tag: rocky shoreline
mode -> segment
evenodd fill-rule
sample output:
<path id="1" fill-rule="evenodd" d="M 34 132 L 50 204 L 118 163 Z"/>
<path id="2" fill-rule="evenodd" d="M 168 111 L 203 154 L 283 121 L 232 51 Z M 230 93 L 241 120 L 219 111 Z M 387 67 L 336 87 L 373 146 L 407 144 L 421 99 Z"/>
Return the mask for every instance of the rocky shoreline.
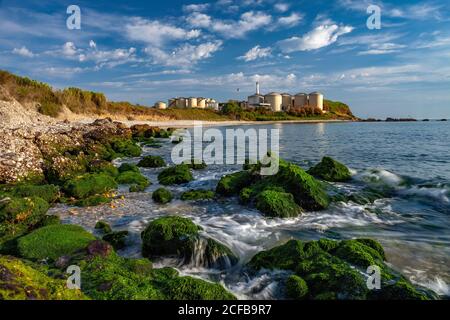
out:
<path id="1" fill-rule="evenodd" d="M 184 264 L 194 263 L 207 268 L 226 270 L 239 262 L 237 256 L 227 246 L 200 232 L 202 228 L 189 219 L 176 216 L 165 216 L 150 222 L 142 233 L 142 259 L 122 258 L 116 252 L 125 245 L 126 231 L 113 232 L 107 223 L 99 221 L 96 226 L 102 237 L 96 237 L 79 226 L 62 224 L 57 216 L 47 214 L 48 209 L 55 203 L 62 203 L 72 206 L 95 206 L 107 203 L 114 199 L 119 185 L 126 185 L 131 193 L 144 191 L 152 182 L 140 173 L 140 168 L 166 167 L 157 176 L 160 185 L 180 185 L 193 180 L 192 170 L 203 170 L 207 165 L 193 162 L 168 167 L 161 157 L 146 156 L 136 165 L 125 163 L 118 168 L 111 163 L 115 158 L 140 157 L 143 145 L 158 145 L 156 138 L 169 139 L 173 130 L 143 125 L 128 126 L 108 119 L 101 119 L 89 124 L 58 123 L 51 121 L 38 124 L 30 122 L 13 129 L 4 127 L 0 129 L 2 139 L 0 158 L 0 299 L 166 299 L 231 300 L 237 298 L 220 284 L 182 275 L 172 268 L 154 268 L 151 259 L 159 257 L 174 257 Z M 339 241 L 323 239 L 309 242 L 295 240 L 255 255 L 245 267 L 251 273 L 263 269 L 284 270 L 291 274 L 284 283 L 284 299 L 434 299 L 438 297 L 430 291 L 415 286 L 386 264 L 383 249 L 379 243 L 370 239 L 359 239 Z M 280 159 L 280 172 L 274 176 L 264 177 L 259 174 L 260 164 L 246 164 L 242 171 L 222 177 L 215 190 L 189 190 L 180 197 L 185 201 L 237 196 L 243 204 L 257 208 L 264 216 L 284 218 L 295 217 L 303 212 L 321 210 L 339 199 L 339 195 L 330 196 L 327 181 L 345 181 L 351 178 L 349 170 L 342 164 L 330 158 L 325 158 L 319 164 L 307 172 L 298 166 Z M 66 269 L 74 265 L 79 267 L 83 278 L 81 290 L 68 289 L 65 284 Z M 382 289 L 375 292 L 368 290 L 366 280 L 368 266 L 378 266 L 381 271 Z M 153 200 L 161 204 L 170 202 L 174 195 L 162 186 L 152 194 Z"/>

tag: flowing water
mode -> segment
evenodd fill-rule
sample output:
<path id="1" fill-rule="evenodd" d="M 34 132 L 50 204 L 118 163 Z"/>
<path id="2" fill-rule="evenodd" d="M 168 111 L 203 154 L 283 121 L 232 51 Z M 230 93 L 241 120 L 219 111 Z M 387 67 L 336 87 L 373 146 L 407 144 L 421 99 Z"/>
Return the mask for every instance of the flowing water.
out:
<path id="1" fill-rule="evenodd" d="M 176 200 L 166 205 L 156 205 L 151 198 L 151 192 L 158 188 L 157 175 L 162 169 L 142 169 L 143 173 L 154 183 L 145 193 L 128 193 L 126 186 L 119 190 L 124 197 L 110 205 L 88 208 L 71 208 L 60 206 L 53 208 L 52 212 L 60 215 L 64 222 L 82 225 L 92 231 L 96 221 L 102 219 L 110 222 L 115 230 L 130 230 L 127 248 L 119 252 L 123 256 L 140 257 L 140 233 L 151 220 L 164 215 L 179 215 L 187 217 L 203 227 L 203 233 L 229 246 L 240 259 L 239 265 L 222 270 L 205 269 L 201 257 L 197 254 L 188 265 L 180 266 L 178 262 L 170 259 L 155 261 L 156 266 L 176 266 L 181 273 L 221 282 L 241 299 L 270 299 L 279 297 L 279 282 L 289 274 L 283 271 L 264 271 L 252 276 L 246 274 L 243 265 L 256 253 L 282 243 L 291 238 L 309 240 L 322 238 L 343 239 L 359 237 L 369 237 L 379 240 L 385 248 L 389 264 L 406 275 L 412 281 L 432 289 L 442 295 L 450 295 L 450 122 L 412 122 L 408 123 L 350 123 L 261 125 L 257 128 L 280 129 L 280 156 L 305 168 L 310 167 L 326 155 L 333 157 L 347 165 L 355 176 L 349 183 L 335 183 L 336 188 L 343 192 L 359 190 L 367 186 L 381 186 L 391 188 L 390 196 L 365 205 L 348 202 L 335 202 L 326 211 L 306 213 L 295 219 L 266 219 L 256 210 L 239 205 L 236 198 L 222 199 L 217 201 L 187 202 Z M 211 165 L 207 169 L 194 172 L 195 181 L 181 186 L 170 187 L 176 198 L 184 191 L 194 188 L 214 188 L 221 176 L 239 170 L 241 166 L 225 166 Z M 166 140 L 161 148 L 144 147 L 144 155 L 162 155 L 169 164 L 172 144 Z M 117 162 L 138 162 L 139 158 L 121 160 Z M 197 251 L 201 252 L 204 243 L 199 242 Z"/>

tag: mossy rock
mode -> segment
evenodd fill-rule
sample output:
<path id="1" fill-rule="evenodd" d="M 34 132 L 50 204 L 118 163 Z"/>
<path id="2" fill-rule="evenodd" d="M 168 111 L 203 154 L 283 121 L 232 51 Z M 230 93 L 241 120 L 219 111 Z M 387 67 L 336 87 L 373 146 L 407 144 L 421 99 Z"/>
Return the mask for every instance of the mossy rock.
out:
<path id="1" fill-rule="evenodd" d="M 75 201 L 74 204 L 75 206 L 84 207 L 91 207 L 109 203 L 113 200 L 111 199 L 113 198 L 102 195 L 95 195 L 87 198 Z"/>
<path id="2" fill-rule="evenodd" d="M 383 295 L 395 299 L 403 299 L 407 296 L 413 298 L 424 299 L 428 297 L 402 277 L 398 278 L 397 273 L 388 267 L 383 260 L 383 256 L 379 249 L 380 245 L 373 240 L 361 239 L 337 241 L 322 239 L 323 240 L 305 242 L 297 240 L 292 240 L 283 245 L 259 253 L 252 258 L 248 265 L 251 270 L 268 269 L 278 269 L 291 271 L 304 280 L 308 289 L 307 294 L 300 298 L 313 299 L 383 299 Z M 368 290 L 364 274 L 368 263 L 372 263 L 381 267 L 382 288 L 387 288 L 380 291 Z M 291 298 L 296 298 L 295 294 L 291 294 L 295 283 L 286 284 L 287 295 Z"/>
<path id="3" fill-rule="evenodd" d="M 200 227 L 194 224 L 191 220 L 177 216 L 167 216 L 165 217 L 159 218 L 151 222 L 142 233 L 141 236 L 143 243 L 143 255 L 147 257 L 170 255 L 180 256 L 186 258 L 190 256 L 193 244 L 197 238 L 199 234 Z"/>
<path id="4" fill-rule="evenodd" d="M 158 189 L 154 191 L 152 195 L 152 199 L 156 202 L 161 204 L 165 204 L 171 202 L 173 198 L 172 193 L 168 190 L 164 188 L 158 188 Z"/>
<path id="5" fill-rule="evenodd" d="M 227 175 L 221 178 L 216 188 L 216 192 L 221 195 L 228 196 L 237 195 L 244 187 L 248 186 L 254 182 L 254 177 L 250 172 L 246 171 L 237 172 L 229 175 Z"/>
<path id="6" fill-rule="evenodd" d="M 57 280 L 50 277 L 40 270 L 33 268 L 31 264 L 16 258 L 8 256 L 0 256 L 0 300 L 82 300 L 87 298 L 80 290 L 67 289 L 66 280 Z"/>
<path id="7" fill-rule="evenodd" d="M 118 169 L 119 173 L 121 173 L 125 172 L 130 171 L 138 173 L 140 172 L 140 170 L 138 166 L 133 164 L 127 163 L 123 163 Z"/>
<path id="8" fill-rule="evenodd" d="M 346 166 L 339 162 L 329 157 L 324 157 L 321 162 L 309 170 L 308 173 L 326 181 L 334 182 L 338 182 L 347 181 L 351 179 L 351 174 L 349 170 Z"/>
<path id="9" fill-rule="evenodd" d="M 150 155 L 145 157 L 139 161 L 138 165 L 139 167 L 152 168 L 157 168 L 166 166 L 166 162 L 164 160 L 161 156 L 152 156 Z"/>
<path id="10" fill-rule="evenodd" d="M 132 157 L 138 157 L 141 155 L 142 151 L 141 147 L 134 142 L 133 140 L 129 139 L 130 140 L 122 139 L 113 139 L 109 142 L 111 147 L 114 152 L 112 156 L 113 158 Z"/>
<path id="11" fill-rule="evenodd" d="M 139 172 L 130 171 L 126 171 L 121 173 L 120 173 L 116 180 L 118 184 L 124 184 L 131 185 L 130 188 L 130 192 L 136 192 L 143 191 L 151 184 L 150 180 L 143 175 Z"/>
<path id="12" fill-rule="evenodd" d="M 116 167 L 110 162 L 102 160 L 96 160 L 98 161 L 94 161 L 89 164 L 89 171 L 92 173 L 103 173 L 111 176 L 115 178 L 119 175 L 119 171 L 117 167 Z"/>
<path id="13" fill-rule="evenodd" d="M 244 188 L 240 191 L 239 196 L 239 202 L 242 204 L 247 204 L 251 201 L 253 192 L 252 188 Z"/>
<path id="14" fill-rule="evenodd" d="M 84 199 L 88 197 L 108 192 L 117 189 L 117 184 L 113 177 L 109 175 L 103 173 L 101 174 L 86 174 L 75 178 L 66 182 L 63 189 L 66 194 L 77 199 Z"/>
<path id="15" fill-rule="evenodd" d="M 59 199 L 59 187 L 52 185 L 38 185 L 22 184 L 16 186 L 11 190 L 11 194 L 16 197 L 23 197 L 21 198 L 30 197 L 38 197 L 44 199 L 47 203 L 52 203 Z"/>
<path id="16" fill-rule="evenodd" d="M 99 220 L 101 221 L 97 221 L 94 228 L 97 230 L 99 230 L 105 234 L 110 233 L 112 232 L 112 228 L 111 228 L 110 224 L 105 221 Z"/>
<path id="17" fill-rule="evenodd" d="M 158 179 L 161 184 L 166 185 L 182 184 L 187 183 L 193 180 L 195 180 L 194 179 L 190 170 L 188 166 L 181 164 L 183 165 L 178 165 L 165 169 L 158 175 Z"/>
<path id="18" fill-rule="evenodd" d="M 230 248 L 219 242 L 213 239 L 209 238 L 201 238 L 200 241 L 206 241 L 206 244 L 203 259 L 204 260 L 203 267 L 212 268 L 223 270 L 228 268 L 236 264 L 239 260 L 237 256 L 232 252 Z"/>
<path id="19" fill-rule="evenodd" d="M 124 248 L 126 245 L 126 239 L 128 236 L 128 231 L 119 231 L 115 232 L 111 232 L 106 234 L 102 237 L 102 240 L 107 242 L 112 245 L 114 249 L 118 250 Z"/>
<path id="20" fill-rule="evenodd" d="M 412 285 L 409 281 L 404 278 L 402 278 L 394 283 L 383 285 L 380 290 L 373 291 L 370 297 L 371 299 L 380 300 L 426 300 L 439 298 L 436 295 L 430 294 L 428 290 L 419 290 Z"/>
<path id="21" fill-rule="evenodd" d="M 270 190 L 267 190 L 260 193 L 256 198 L 256 208 L 262 212 L 265 216 L 274 217 L 287 218 L 291 217 L 295 217 L 301 214 L 301 209 L 295 202 L 293 195 L 289 193 L 282 192 Z"/>
<path id="22" fill-rule="evenodd" d="M 193 159 L 185 161 L 184 164 L 186 164 L 190 169 L 197 170 L 202 170 L 207 168 L 207 164 L 203 161 L 197 160 L 199 159 Z"/>
<path id="23" fill-rule="evenodd" d="M 308 293 L 308 286 L 305 280 L 300 277 L 296 275 L 291 275 L 286 281 L 286 296 L 291 299 L 298 300 L 302 300 L 306 298 Z"/>
<path id="24" fill-rule="evenodd" d="M 36 230 L 25 236 L 18 239 L 17 244 L 18 251 L 21 257 L 28 259 L 35 260 L 50 259 L 54 260 L 61 256 L 73 254 L 73 253 L 86 247 L 91 241 L 95 240 L 94 236 L 79 226 L 71 225 L 51 225 Z"/>
<path id="25" fill-rule="evenodd" d="M 203 190 L 199 189 L 195 190 L 192 189 L 183 193 L 181 196 L 181 200 L 186 201 L 208 200 L 214 199 L 215 195 L 215 192 L 211 190 Z"/>
<path id="26" fill-rule="evenodd" d="M 322 184 L 298 166 L 280 160 L 280 166 L 278 174 L 275 177 L 276 180 L 285 190 L 293 195 L 297 204 L 303 209 L 308 211 L 321 210 L 327 208 L 329 204 L 329 199 Z"/>
<path id="27" fill-rule="evenodd" d="M 203 280 L 189 277 L 180 277 L 175 269 L 169 268 L 153 269 L 151 262 L 145 259 L 128 259 L 120 257 L 117 254 L 113 253 L 105 257 L 95 257 L 92 259 L 81 261 L 79 264 L 82 270 L 83 278 L 81 283 L 83 292 L 90 297 L 97 300 L 231 300 L 235 298 L 232 294 L 226 291 L 220 284 L 208 282 Z"/>

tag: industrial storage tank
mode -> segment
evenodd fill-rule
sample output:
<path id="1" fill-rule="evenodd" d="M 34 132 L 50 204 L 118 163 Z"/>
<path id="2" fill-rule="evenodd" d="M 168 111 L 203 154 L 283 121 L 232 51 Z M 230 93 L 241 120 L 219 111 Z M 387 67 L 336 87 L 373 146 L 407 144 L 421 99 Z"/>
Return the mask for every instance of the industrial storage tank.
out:
<path id="1" fill-rule="evenodd" d="M 165 109 L 167 108 L 167 104 L 164 102 L 160 101 L 155 103 L 155 108 L 160 109 Z"/>
<path id="2" fill-rule="evenodd" d="M 273 92 L 266 95 L 265 96 L 265 103 L 270 105 L 271 110 L 275 112 L 278 112 L 282 110 L 282 95 L 279 93 Z"/>
<path id="3" fill-rule="evenodd" d="M 259 94 L 255 94 L 248 97 L 248 105 L 251 106 L 259 106 L 260 104 L 264 103 L 264 96 L 263 96 Z"/>
<path id="4" fill-rule="evenodd" d="M 176 101 L 176 107 L 179 108 L 186 108 L 187 106 L 187 100 L 184 98 L 177 98 Z"/>
<path id="5" fill-rule="evenodd" d="M 299 93 L 295 95 L 294 100 L 294 107 L 297 108 L 302 108 L 307 106 L 308 104 L 308 97 L 306 93 Z"/>
<path id="6" fill-rule="evenodd" d="M 283 93 L 282 96 L 282 109 L 285 111 L 289 111 L 291 108 L 293 103 L 293 99 L 291 95 L 287 93 Z"/>
<path id="7" fill-rule="evenodd" d="M 197 98 L 191 97 L 188 100 L 188 108 L 196 108 L 197 106 Z"/>
<path id="8" fill-rule="evenodd" d="M 206 99 L 204 98 L 197 98 L 197 107 L 203 109 L 207 108 L 206 107 Z"/>
<path id="9" fill-rule="evenodd" d="M 309 106 L 313 108 L 317 108 L 323 111 L 323 101 L 324 99 L 323 94 L 322 94 L 318 92 L 314 92 L 309 94 Z"/>

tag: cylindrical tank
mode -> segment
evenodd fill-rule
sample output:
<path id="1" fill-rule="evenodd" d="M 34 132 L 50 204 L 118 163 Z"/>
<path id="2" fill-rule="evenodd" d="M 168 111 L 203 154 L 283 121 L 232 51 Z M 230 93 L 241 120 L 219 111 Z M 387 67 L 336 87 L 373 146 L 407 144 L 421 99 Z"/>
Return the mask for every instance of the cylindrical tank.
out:
<path id="1" fill-rule="evenodd" d="M 191 97 L 188 100 L 188 108 L 196 108 L 197 106 L 197 98 Z"/>
<path id="2" fill-rule="evenodd" d="M 282 94 L 282 109 L 285 111 L 289 111 L 291 109 L 293 101 L 293 99 L 291 95 L 287 93 L 283 93 L 285 94 Z"/>
<path id="3" fill-rule="evenodd" d="M 309 106 L 313 108 L 317 108 L 323 111 L 323 102 L 324 98 L 322 94 L 318 92 L 314 92 L 309 94 Z"/>
<path id="4" fill-rule="evenodd" d="M 165 109 L 167 108 L 167 104 L 164 102 L 160 101 L 155 103 L 155 108 L 160 109 Z"/>
<path id="5" fill-rule="evenodd" d="M 248 104 L 249 106 L 256 105 L 260 105 L 258 104 L 264 103 L 264 96 L 257 94 L 253 95 L 248 97 Z"/>
<path id="6" fill-rule="evenodd" d="M 177 98 L 176 103 L 176 107 L 179 108 L 185 108 L 187 107 L 186 100 L 185 98 Z"/>
<path id="7" fill-rule="evenodd" d="M 302 108 L 306 106 L 307 106 L 308 102 L 308 98 L 307 94 L 303 93 L 299 93 L 295 95 L 294 100 L 294 107 L 297 108 Z"/>
<path id="8" fill-rule="evenodd" d="M 177 107 L 176 106 L 177 99 L 172 98 L 168 100 L 168 106 L 169 108 L 173 107 Z"/>
<path id="9" fill-rule="evenodd" d="M 206 99 L 204 98 L 198 98 L 197 101 L 197 107 L 203 109 L 205 109 L 206 105 Z"/>
<path id="10" fill-rule="evenodd" d="M 271 111 L 278 112 L 282 110 L 282 95 L 278 93 L 274 92 L 265 95 L 265 103 L 270 104 Z"/>

